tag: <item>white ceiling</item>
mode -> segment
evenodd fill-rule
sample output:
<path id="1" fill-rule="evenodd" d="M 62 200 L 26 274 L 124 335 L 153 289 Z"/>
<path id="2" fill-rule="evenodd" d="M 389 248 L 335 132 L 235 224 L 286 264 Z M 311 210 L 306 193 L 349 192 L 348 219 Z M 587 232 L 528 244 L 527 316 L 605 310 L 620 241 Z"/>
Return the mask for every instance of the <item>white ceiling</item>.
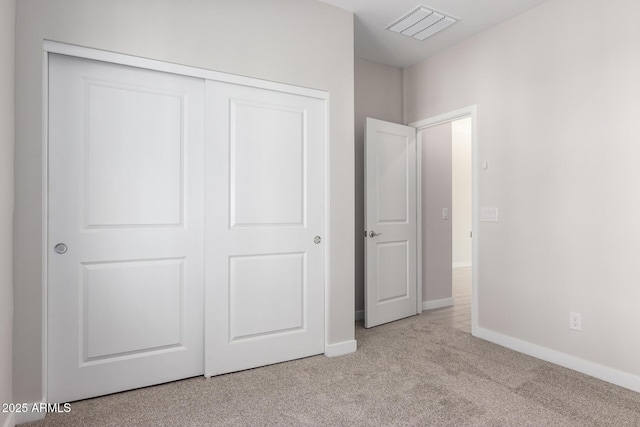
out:
<path id="1" fill-rule="evenodd" d="M 479 32 L 496 25 L 541 3 L 546 0 L 319 0 L 355 13 L 355 56 L 375 62 L 401 67 L 410 66 Z M 459 19 L 457 23 L 423 41 L 385 30 L 388 25 L 419 5 Z"/>

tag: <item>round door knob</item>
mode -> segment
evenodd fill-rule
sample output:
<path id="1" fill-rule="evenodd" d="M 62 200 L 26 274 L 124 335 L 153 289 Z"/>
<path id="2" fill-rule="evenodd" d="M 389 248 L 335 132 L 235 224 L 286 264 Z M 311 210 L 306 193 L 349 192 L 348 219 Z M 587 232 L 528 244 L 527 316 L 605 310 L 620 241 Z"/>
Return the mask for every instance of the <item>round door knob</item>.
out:
<path id="1" fill-rule="evenodd" d="M 62 243 L 57 243 L 54 248 L 54 252 L 58 254 L 63 254 L 67 252 L 68 248 L 66 244 Z"/>
<path id="2" fill-rule="evenodd" d="M 321 237 L 319 236 L 315 236 L 314 238 L 314 242 L 315 244 L 319 244 L 321 241 Z"/>

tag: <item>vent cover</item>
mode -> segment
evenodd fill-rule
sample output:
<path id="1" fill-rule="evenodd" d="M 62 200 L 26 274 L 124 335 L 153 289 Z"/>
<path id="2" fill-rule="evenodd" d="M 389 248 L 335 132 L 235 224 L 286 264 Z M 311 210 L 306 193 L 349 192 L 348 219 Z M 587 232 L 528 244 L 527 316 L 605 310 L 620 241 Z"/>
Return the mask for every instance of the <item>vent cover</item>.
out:
<path id="1" fill-rule="evenodd" d="M 422 41 L 431 36 L 457 22 L 456 19 L 438 12 L 429 9 L 423 6 L 418 6 L 386 27 L 387 30 L 405 35 Z"/>

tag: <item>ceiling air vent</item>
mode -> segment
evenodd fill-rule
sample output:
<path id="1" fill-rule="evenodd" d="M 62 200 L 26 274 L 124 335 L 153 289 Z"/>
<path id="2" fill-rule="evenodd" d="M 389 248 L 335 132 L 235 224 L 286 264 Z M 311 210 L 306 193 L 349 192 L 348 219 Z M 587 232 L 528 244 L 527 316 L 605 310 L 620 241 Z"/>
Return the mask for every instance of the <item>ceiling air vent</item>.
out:
<path id="1" fill-rule="evenodd" d="M 457 22 L 456 19 L 438 12 L 429 9 L 423 6 L 418 6 L 386 27 L 385 29 L 398 33 L 423 41 L 427 38 Z"/>

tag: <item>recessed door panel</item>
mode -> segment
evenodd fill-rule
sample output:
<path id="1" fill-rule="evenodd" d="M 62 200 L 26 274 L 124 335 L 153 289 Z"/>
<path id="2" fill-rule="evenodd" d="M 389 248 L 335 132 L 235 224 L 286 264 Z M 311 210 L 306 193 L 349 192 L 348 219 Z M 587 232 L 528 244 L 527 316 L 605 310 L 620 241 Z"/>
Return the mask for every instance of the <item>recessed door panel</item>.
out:
<path id="1" fill-rule="evenodd" d="M 408 272 L 409 250 L 408 242 L 395 242 L 381 243 L 376 245 L 378 262 L 377 267 L 377 300 L 378 304 L 392 302 L 409 296 L 409 276 Z"/>
<path id="2" fill-rule="evenodd" d="M 230 111 L 231 118 L 230 131 L 231 220 L 233 227 L 241 226 L 252 227 L 280 225 L 299 226 L 303 225 L 304 217 L 305 181 L 305 110 L 274 104 L 261 103 L 232 99 Z"/>
<path id="3" fill-rule="evenodd" d="M 205 375 L 215 375 L 308 356 L 324 352 L 324 314 L 325 198 L 324 187 L 325 141 L 324 100 L 252 87 L 207 81 L 206 208 L 207 223 L 206 294 L 206 352 Z M 230 209 L 219 209 L 227 204 Z"/>
<path id="4" fill-rule="evenodd" d="M 87 134 L 84 146 L 85 168 L 85 211 L 87 227 L 114 226 L 180 225 L 182 221 L 183 201 L 183 140 L 184 116 L 183 111 L 184 94 L 113 83 L 85 80 L 87 100 L 86 130 Z"/>
<path id="5" fill-rule="evenodd" d="M 376 132 L 376 141 L 378 153 L 376 167 L 376 172 L 379 177 L 377 191 L 377 203 L 376 210 L 378 223 L 406 223 L 408 219 L 408 206 L 409 194 L 408 169 L 411 165 L 408 160 L 409 139 L 404 135 L 399 135 L 382 132 Z"/>
<path id="6" fill-rule="evenodd" d="M 184 291 L 184 260 L 179 259 L 105 263 L 91 263 L 83 265 L 82 294 L 81 304 L 82 322 L 80 327 L 83 332 L 81 336 L 84 341 L 84 362 L 144 353 L 182 345 L 182 333 L 184 326 L 184 314 L 182 308 L 182 295 Z"/>
<path id="7" fill-rule="evenodd" d="M 203 374 L 203 345 L 204 220 L 203 205 L 204 80 L 53 54 L 49 58 L 49 111 L 48 338 L 48 402 L 71 401 Z"/>
<path id="8" fill-rule="evenodd" d="M 268 255 L 234 257 L 230 259 L 230 338 L 232 342 L 244 339 L 284 333 L 304 328 L 305 306 L 305 281 L 304 254 L 274 254 Z"/>

